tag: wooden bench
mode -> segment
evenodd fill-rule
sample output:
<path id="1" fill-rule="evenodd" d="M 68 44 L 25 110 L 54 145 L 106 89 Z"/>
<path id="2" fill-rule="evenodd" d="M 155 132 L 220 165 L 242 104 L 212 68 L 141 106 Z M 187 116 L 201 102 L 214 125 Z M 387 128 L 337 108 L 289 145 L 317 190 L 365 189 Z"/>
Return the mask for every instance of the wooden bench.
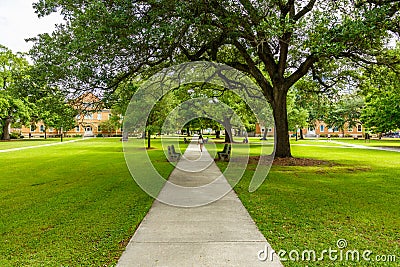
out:
<path id="1" fill-rule="evenodd" d="M 217 153 L 219 160 L 223 159 L 227 161 L 229 161 L 231 152 L 231 144 L 225 144 L 223 150 L 224 151 L 217 152 Z"/>
<path id="2" fill-rule="evenodd" d="M 176 161 L 180 159 L 181 155 L 181 154 L 175 151 L 174 145 L 170 145 L 172 146 L 168 146 L 168 153 L 170 161 L 175 161 L 176 159 Z"/>

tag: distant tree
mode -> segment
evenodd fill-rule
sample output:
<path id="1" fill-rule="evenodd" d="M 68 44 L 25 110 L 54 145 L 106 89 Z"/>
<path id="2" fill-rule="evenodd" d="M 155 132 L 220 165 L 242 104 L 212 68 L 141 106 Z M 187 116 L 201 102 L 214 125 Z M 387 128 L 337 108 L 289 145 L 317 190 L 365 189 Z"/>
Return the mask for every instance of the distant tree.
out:
<path id="1" fill-rule="evenodd" d="M 360 87 L 366 103 L 361 115 L 361 121 L 366 125 L 364 126 L 376 133 L 382 133 L 400 129 L 400 77 L 399 72 L 400 68 L 396 69 L 392 69 L 381 67 L 376 67 L 365 73 L 363 81 Z"/>
<path id="2" fill-rule="evenodd" d="M 19 54 L 13 54 L 12 51 L 4 46 L 0 45 L 0 114 L 1 136 L 2 140 L 10 140 L 10 127 L 13 122 L 21 122 L 23 123 L 29 120 L 31 109 L 34 105 L 29 103 L 27 97 L 19 93 L 25 89 L 20 87 L 20 81 L 25 79 L 26 73 L 29 68 L 28 62 Z"/>
<path id="3" fill-rule="evenodd" d="M 49 127 L 56 128 L 59 132 L 62 141 L 63 134 L 74 127 L 76 123 L 75 119 L 78 111 L 65 101 L 65 97 L 58 89 L 48 90 L 45 96 L 40 99 L 36 101 L 36 109 L 38 112 L 36 117 L 37 121 L 41 121 L 45 127 L 45 137 L 47 136 L 46 132 Z"/>
<path id="4" fill-rule="evenodd" d="M 101 132 L 111 135 L 117 131 L 122 126 L 121 121 L 121 117 L 120 119 L 119 115 L 113 114 L 112 115 L 108 120 L 101 122 L 99 126 L 100 126 Z"/>
<path id="5" fill-rule="evenodd" d="M 317 122 L 324 120 L 324 117 L 327 112 L 330 103 L 328 95 L 323 93 L 321 88 L 322 86 L 318 82 L 311 80 L 311 77 L 304 77 L 296 83 L 293 89 L 292 88 L 293 93 L 292 98 L 294 98 L 293 106 L 306 110 L 308 114 L 307 119 L 306 125 L 311 128 L 315 128 Z"/>
<path id="6" fill-rule="evenodd" d="M 215 86 L 193 86 L 188 98 L 194 100 L 199 98 L 199 102 L 192 101 L 193 106 L 191 108 L 198 117 L 199 119 L 191 121 L 187 126 L 196 126 L 195 123 L 203 129 L 205 128 L 206 122 L 211 123 L 206 118 L 214 120 L 214 123 L 210 125 L 215 129 L 217 133 L 221 125 L 225 132 L 225 142 L 229 143 L 233 142 L 232 133 L 233 128 L 238 128 L 241 126 L 250 129 L 255 126 L 256 118 L 253 112 L 244 100 L 234 93 L 230 91 L 225 91 L 220 88 L 215 88 Z"/>
<path id="7" fill-rule="evenodd" d="M 302 130 L 302 129 L 307 127 L 308 125 L 308 120 L 309 114 L 307 109 L 302 107 L 296 100 L 297 96 L 295 91 L 293 90 L 288 93 L 287 107 L 288 113 L 288 126 L 289 130 L 296 132 L 297 136 L 297 132 L 300 128 L 300 135 L 301 133 L 300 139 L 303 139 Z"/>
<path id="8" fill-rule="evenodd" d="M 343 135 L 346 127 L 348 128 L 355 127 L 356 125 L 361 123 L 361 113 L 364 106 L 364 99 L 356 94 L 345 94 L 339 100 L 333 101 L 325 116 L 324 121 L 329 127 L 336 127 L 341 130 Z"/>

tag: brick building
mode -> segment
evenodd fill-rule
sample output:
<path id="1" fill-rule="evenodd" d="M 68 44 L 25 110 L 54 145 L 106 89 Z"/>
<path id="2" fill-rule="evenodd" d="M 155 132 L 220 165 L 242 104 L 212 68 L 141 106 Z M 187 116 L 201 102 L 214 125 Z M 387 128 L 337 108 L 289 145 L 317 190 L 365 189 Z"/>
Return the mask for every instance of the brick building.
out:
<path id="1" fill-rule="evenodd" d="M 112 114 L 110 109 L 101 109 L 95 106 L 100 103 L 99 99 L 91 93 L 89 93 L 82 96 L 71 103 L 79 112 L 75 119 L 76 123 L 75 127 L 68 131 L 64 132 L 64 136 L 95 136 L 99 134 L 106 135 L 122 135 L 122 129 L 117 129 L 116 131 L 110 132 L 106 129 L 101 129 L 101 124 L 104 122 L 109 120 Z M 37 123 L 29 126 L 24 126 L 18 131 L 25 137 L 45 137 L 45 125 L 41 122 Z M 48 128 L 46 131 L 46 135 L 50 137 L 60 134 L 59 130 L 52 128 Z"/>

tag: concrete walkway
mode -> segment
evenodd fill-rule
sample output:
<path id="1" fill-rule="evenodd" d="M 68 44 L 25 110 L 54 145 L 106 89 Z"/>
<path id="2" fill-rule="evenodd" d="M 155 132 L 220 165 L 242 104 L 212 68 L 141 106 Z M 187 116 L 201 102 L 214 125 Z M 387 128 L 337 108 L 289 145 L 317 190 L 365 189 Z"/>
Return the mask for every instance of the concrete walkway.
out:
<path id="1" fill-rule="evenodd" d="M 85 139 L 77 139 L 75 140 L 65 141 L 61 142 L 57 142 L 40 145 L 32 146 L 23 147 L 7 149 L 3 150 L 0 150 L 0 153 L 5 153 L 10 152 L 23 150 L 35 148 L 45 147 L 59 145 L 71 143 L 83 140 Z"/>
<path id="2" fill-rule="evenodd" d="M 398 148 L 387 147 L 371 146 L 367 146 L 355 144 L 348 143 L 337 141 L 329 141 L 331 142 L 335 144 L 336 144 L 352 148 L 362 149 L 373 150 L 387 151 L 396 152 L 400 152 L 400 147 Z"/>
<path id="3" fill-rule="evenodd" d="M 117 266 L 227 266 L 282 266 L 277 255 L 273 255 L 273 261 L 270 255 L 266 261 L 258 260 L 274 253 L 265 238 L 258 229 L 234 191 L 230 191 L 226 196 L 211 204 L 193 208 L 185 208 L 170 206 L 155 200 L 152 207 L 138 228 L 120 259 Z M 194 187 L 206 184 L 213 180 L 220 180 L 221 173 L 205 148 L 201 154 L 194 139 L 189 145 L 184 155 L 172 173 L 169 180 L 176 184 Z M 170 186 L 165 186 L 159 195 L 178 197 Z M 193 203 L 197 202 L 193 198 L 201 198 L 201 194 L 192 194 Z M 219 184 L 229 185 L 225 178 Z M 190 170 L 186 169 L 190 166 Z"/>

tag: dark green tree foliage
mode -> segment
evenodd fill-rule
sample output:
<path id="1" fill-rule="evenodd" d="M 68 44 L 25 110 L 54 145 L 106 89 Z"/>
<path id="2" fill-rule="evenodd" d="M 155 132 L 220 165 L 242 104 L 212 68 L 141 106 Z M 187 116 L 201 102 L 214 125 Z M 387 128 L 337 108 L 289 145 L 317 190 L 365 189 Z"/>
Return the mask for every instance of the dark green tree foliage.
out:
<path id="1" fill-rule="evenodd" d="M 197 0 L 155 0 L 133 1 L 119 0 L 109 1 L 87 0 L 72 1 L 58 0 L 39 0 L 34 5 L 40 17 L 59 9 L 67 22 L 51 35 L 42 35 L 38 38 L 31 54 L 38 65 L 48 71 L 50 81 L 62 84 L 66 90 L 80 90 L 107 91 L 116 89 L 119 82 L 139 74 L 145 77 L 164 67 L 182 62 L 200 60 L 223 62 L 251 76 L 260 87 L 273 110 L 276 129 L 276 137 L 275 156 L 280 157 L 287 157 L 291 156 L 288 134 L 288 126 L 286 97 L 290 87 L 312 70 L 315 78 L 325 83 L 329 64 L 334 61 L 355 62 L 367 64 L 375 61 L 375 56 L 383 50 L 388 28 L 394 28 L 391 19 L 399 11 L 399 1 L 364 1 L 342 0 L 329 1 L 305 0 L 213 0 L 209 1 Z"/>
<path id="2" fill-rule="evenodd" d="M 297 96 L 295 90 L 291 90 L 288 94 L 287 106 L 288 112 L 288 126 L 289 130 L 294 131 L 300 130 L 308 126 L 308 119 L 309 115 L 308 110 L 300 105 L 300 100 Z"/>
<path id="3" fill-rule="evenodd" d="M 232 132 L 233 128 L 237 128 L 244 127 L 246 131 L 254 131 L 255 129 L 256 118 L 253 112 L 244 100 L 231 91 L 202 84 L 203 85 L 189 85 L 190 90 L 184 89 L 180 94 L 180 99 L 209 99 L 208 104 L 218 106 L 223 104 L 229 107 L 232 112 L 227 112 L 226 108 L 220 108 L 209 110 L 203 106 L 204 104 L 201 100 L 197 103 L 193 101 L 192 109 L 196 111 L 197 117 L 199 118 L 188 123 L 189 128 L 193 127 L 203 129 L 207 126 L 217 131 L 223 128 L 225 131 L 225 143 L 232 143 Z M 182 92 L 187 92 L 186 96 L 182 96 Z M 211 121 L 207 119 L 211 117 Z M 259 108 L 265 108 L 264 106 Z"/>
<path id="4" fill-rule="evenodd" d="M 65 101 L 65 97 L 58 89 L 49 90 L 46 94 L 46 96 L 38 100 L 37 100 L 36 104 L 38 113 L 37 117 L 37 121 L 42 121 L 45 126 L 45 131 L 50 127 L 57 129 L 60 133 L 62 139 L 63 133 L 73 128 L 76 124 L 75 118 L 77 114 L 78 116 L 78 111 Z"/>
<path id="5" fill-rule="evenodd" d="M 324 122 L 327 123 L 328 127 L 332 127 L 332 128 L 336 127 L 344 133 L 345 129 L 350 127 L 354 127 L 361 122 L 361 113 L 364 106 L 364 99 L 356 94 L 348 94 L 343 96 L 337 100 L 332 102 L 324 118 Z"/>
<path id="6" fill-rule="evenodd" d="M 31 111 L 34 105 L 29 104 L 26 94 L 24 94 L 25 89 L 21 85 L 21 81 L 27 78 L 26 76 L 29 68 L 28 62 L 20 55 L 13 54 L 12 51 L 1 45 L 0 46 L 0 124 L 1 128 L 0 131 L 2 140 L 10 140 L 10 127 L 13 122 L 25 123 L 29 120 Z"/>
<path id="7" fill-rule="evenodd" d="M 18 91 L 19 97 L 25 97 L 28 101 L 31 108 L 29 124 L 34 125 L 39 122 L 43 123 L 45 127 L 45 139 L 47 136 L 47 131 L 50 127 L 55 128 L 61 133 L 71 129 L 76 125 L 75 118 L 78 112 L 71 103 L 66 100 L 66 94 L 58 88 L 53 86 L 49 86 L 45 78 L 47 73 L 40 72 L 42 71 L 34 65 L 29 68 L 24 79 L 19 80 L 18 86 L 23 89 Z M 29 125 L 26 122 L 25 125 Z"/>
<path id="8" fill-rule="evenodd" d="M 304 77 L 296 83 L 293 89 L 295 101 L 295 105 L 302 109 L 306 109 L 308 114 L 307 123 L 311 128 L 315 127 L 317 121 L 322 121 L 328 109 L 330 103 L 328 95 L 324 93 L 325 88 L 319 84 L 315 81 L 311 80 L 310 77 Z"/>
<path id="9" fill-rule="evenodd" d="M 400 76 L 398 73 L 398 69 L 396 72 L 390 69 L 382 67 L 376 67 L 365 73 L 365 76 L 361 86 L 362 93 L 365 97 L 366 104 L 364 110 L 363 108 L 361 119 L 367 128 L 371 129 L 374 133 L 382 133 L 396 130 L 400 128 Z"/>
<path id="10" fill-rule="evenodd" d="M 101 130 L 101 132 L 105 133 L 111 136 L 114 134 L 116 134 L 116 132 L 122 125 L 120 116 L 116 114 L 112 111 L 112 115 L 108 120 L 103 122 L 99 125 Z"/>

